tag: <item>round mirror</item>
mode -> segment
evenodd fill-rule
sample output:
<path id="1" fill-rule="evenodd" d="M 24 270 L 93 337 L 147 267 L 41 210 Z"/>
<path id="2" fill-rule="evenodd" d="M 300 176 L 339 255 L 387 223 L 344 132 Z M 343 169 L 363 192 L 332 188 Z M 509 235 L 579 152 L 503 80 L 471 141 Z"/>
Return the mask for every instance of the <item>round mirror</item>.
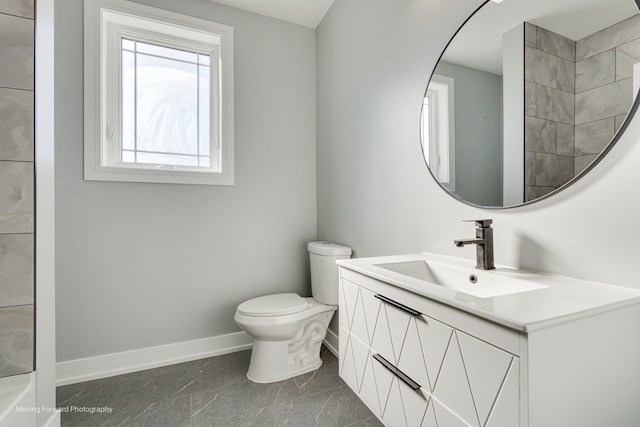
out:
<path id="1" fill-rule="evenodd" d="M 640 19 L 637 0 L 490 0 L 477 10 L 457 32 L 441 56 L 427 87 L 421 118 L 421 133 L 423 153 L 432 175 L 455 198 L 475 206 L 497 208 L 518 206 L 550 196 L 588 172 L 613 145 L 623 132 L 637 107 L 635 98 L 640 82 Z"/>

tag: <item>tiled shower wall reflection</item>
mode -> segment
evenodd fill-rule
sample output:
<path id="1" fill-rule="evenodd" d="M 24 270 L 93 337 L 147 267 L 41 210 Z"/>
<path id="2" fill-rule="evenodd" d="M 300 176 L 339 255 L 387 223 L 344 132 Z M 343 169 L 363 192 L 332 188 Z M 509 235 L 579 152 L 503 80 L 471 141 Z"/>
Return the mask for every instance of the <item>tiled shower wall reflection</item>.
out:
<path id="1" fill-rule="evenodd" d="M 574 136 L 575 74 L 575 42 L 557 34 L 528 23 L 525 26 L 525 202 L 537 198 L 557 188 L 573 177 Z"/>
<path id="2" fill-rule="evenodd" d="M 604 149 L 624 120 L 633 100 L 633 64 L 640 61 L 640 16 L 635 16 L 580 40 L 576 42 L 532 24 L 525 25 L 525 201 L 537 198 L 561 186 L 583 170 Z"/>
<path id="3" fill-rule="evenodd" d="M 1 0 L 0 5 L 0 377 L 33 371 L 34 366 L 34 119 L 34 0 Z"/>
<path id="4" fill-rule="evenodd" d="M 613 137 L 626 117 L 633 101 L 633 64 L 640 61 L 640 16 L 636 16 L 578 41 L 576 45 L 576 143 L 575 151 L 576 161 L 576 173 L 580 172 L 597 156 Z"/>

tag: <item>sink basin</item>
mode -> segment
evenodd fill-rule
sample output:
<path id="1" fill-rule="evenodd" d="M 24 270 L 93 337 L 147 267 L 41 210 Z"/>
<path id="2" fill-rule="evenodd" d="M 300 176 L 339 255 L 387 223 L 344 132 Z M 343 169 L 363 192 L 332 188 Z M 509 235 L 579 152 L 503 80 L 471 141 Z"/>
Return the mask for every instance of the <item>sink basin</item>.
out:
<path id="1" fill-rule="evenodd" d="M 527 274 L 519 271 L 501 269 L 491 270 L 482 270 L 427 260 L 418 260 L 401 262 L 374 264 L 376 266 L 403 275 L 481 298 L 486 298 L 523 292 L 549 287 L 527 279 Z"/>

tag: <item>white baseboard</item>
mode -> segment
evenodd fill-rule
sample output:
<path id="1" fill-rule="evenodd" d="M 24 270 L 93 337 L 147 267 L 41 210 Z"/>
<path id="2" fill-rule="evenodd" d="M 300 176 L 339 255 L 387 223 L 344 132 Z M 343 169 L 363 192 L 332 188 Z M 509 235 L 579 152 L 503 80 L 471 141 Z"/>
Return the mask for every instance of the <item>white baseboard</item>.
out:
<path id="1" fill-rule="evenodd" d="M 339 358 L 339 339 L 338 335 L 334 333 L 331 329 L 327 329 L 327 333 L 324 340 L 324 343 L 329 350 L 334 354 L 336 358 Z"/>
<path id="2" fill-rule="evenodd" d="M 248 349 L 253 346 L 253 338 L 243 331 L 234 333 L 207 338 L 140 349 L 56 363 L 56 370 L 57 378 L 56 385 L 61 386 L 103 378 L 154 368 L 220 355 Z"/>

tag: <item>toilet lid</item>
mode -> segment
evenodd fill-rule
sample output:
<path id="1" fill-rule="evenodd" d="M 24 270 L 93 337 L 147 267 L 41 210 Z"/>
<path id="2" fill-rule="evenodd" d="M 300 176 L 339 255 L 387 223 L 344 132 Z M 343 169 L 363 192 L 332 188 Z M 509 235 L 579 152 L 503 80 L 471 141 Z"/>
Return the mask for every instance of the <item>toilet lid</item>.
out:
<path id="1" fill-rule="evenodd" d="M 241 314 L 252 316 L 274 316 L 290 314 L 305 310 L 308 306 L 307 300 L 294 293 L 283 293 L 264 296 L 251 299 L 242 303 L 238 306 L 237 311 Z"/>

